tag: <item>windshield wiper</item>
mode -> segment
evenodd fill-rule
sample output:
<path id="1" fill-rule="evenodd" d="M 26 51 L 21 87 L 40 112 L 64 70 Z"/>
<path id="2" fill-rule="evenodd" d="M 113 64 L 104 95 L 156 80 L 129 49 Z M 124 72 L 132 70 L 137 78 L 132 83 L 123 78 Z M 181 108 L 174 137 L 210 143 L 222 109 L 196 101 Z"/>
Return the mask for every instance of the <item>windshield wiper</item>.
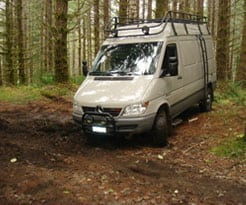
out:
<path id="1" fill-rule="evenodd" d="M 117 74 L 123 76 L 129 75 L 127 76 L 135 75 L 139 75 L 139 73 L 133 72 L 119 71 L 112 71 L 109 73 L 113 74 Z"/>
<path id="2" fill-rule="evenodd" d="M 122 75 L 122 76 L 127 75 L 127 72 L 123 71 L 110 71 L 111 74 L 115 74 Z"/>
<path id="3" fill-rule="evenodd" d="M 93 71 L 89 73 L 89 75 L 94 76 L 111 76 L 113 75 L 109 72 Z"/>

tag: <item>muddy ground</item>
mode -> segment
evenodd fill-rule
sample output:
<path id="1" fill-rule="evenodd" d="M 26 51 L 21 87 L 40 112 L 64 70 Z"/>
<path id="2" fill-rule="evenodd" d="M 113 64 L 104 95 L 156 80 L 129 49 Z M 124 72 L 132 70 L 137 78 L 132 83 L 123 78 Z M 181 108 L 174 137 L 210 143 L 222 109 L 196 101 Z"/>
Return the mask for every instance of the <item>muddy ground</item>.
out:
<path id="1" fill-rule="evenodd" d="M 236 204 L 241 205 L 246 204 L 246 159 L 232 159 L 215 156 L 210 150 L 215 147 L 233 134 L 242 133 L 244 128 L 243 119 L 237 116 L 245 114 L 244 108 L 239 109 L 238 113 L 232 113 L 230 119 L 225 119 L 223 113 L 225 108 L 217 104 L 211 113 L 199 113 L 197 109 L 188 112 L 182 117 L 186 120 L 180 125 L 174 128 L 174 132 L 169 141 L 169 145 L 163 148 L 152 147 L 150 139 L 151 134 L 142 135 L 122 141 L 106 138 L 99 139 L 94 143 L 87 143 L 82 131 L 73 124 L 71 117 L 71 102 L 61 98 L 53 100 L 44 100 L 40 102 L 34 102 L 24 105 L 20 105 L 5 103 L 0 103 L 0 204 L 185 204 L 189 205 L 210 204 Z"/>

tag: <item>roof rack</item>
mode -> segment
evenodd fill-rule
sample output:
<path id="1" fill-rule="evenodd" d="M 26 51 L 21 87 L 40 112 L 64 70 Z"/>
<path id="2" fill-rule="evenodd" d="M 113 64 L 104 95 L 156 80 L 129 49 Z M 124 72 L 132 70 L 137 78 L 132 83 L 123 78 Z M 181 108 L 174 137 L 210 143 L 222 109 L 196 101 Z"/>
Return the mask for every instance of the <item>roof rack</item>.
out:
<path id="1" fill-rule="evenodd" d="M 191 14 L 183 12 L 169 11 L 168 11 L 165 16 L 161 19 L 143 19 L 123 18 L 115 17 L 111 19 L 111 21 L 107 27 L 106 31 L 110 33 L 112 38 L 113 37 L 118 37 L 118 33 L 121 31 L 138 30 L 142 30 L 142 34 L 131 35 L 131 36 L 152 35 L 156 35 L 162 33 L 165 29 L 168 23 L 171 23 L 171 26 L 173 31 L 175 35 L 179 35 L 178 34 L 175 27 L 175 23 L 180 23 L 184 25 L 184 28 L 187 35 L 189 35 L 189 32 L 187 26 L 189 24 L 197 25 L 199 30 L 199 33 L 202 35 L 201 25 L 206 24 L 207 32 L 209 35 L 210 33 L 208 28 L 208 24 L 207 17 Z M 158 28 L 159 26 L 161 29 L 155 32 L 150 33 L 151 29 L 153 31 L 154 28 Z M 152 25 L 145 25 L 148 23 L 156 23 Z M 127 27 L 127 26 L 131 26 L 132 27 Z"/>

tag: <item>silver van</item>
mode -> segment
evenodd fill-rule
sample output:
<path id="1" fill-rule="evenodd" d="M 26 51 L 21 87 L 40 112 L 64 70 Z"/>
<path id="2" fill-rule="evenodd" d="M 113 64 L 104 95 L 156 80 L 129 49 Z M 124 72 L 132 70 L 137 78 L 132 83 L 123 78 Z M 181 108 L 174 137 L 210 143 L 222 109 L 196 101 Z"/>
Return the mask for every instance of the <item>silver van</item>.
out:
<path id="1" fill-rule="evenodd" d="M 74 97 L 73 112 L 73 118 L 75 122 L 81 126 L 85 134 L 89 135 L 102 135 L 133 134 L 152 131 L 152 135 L 154 144 L 162 146 L 166 143 L 167 137 L 171 134 L 172 123 L 173 119 L 188 108 L 197 103 L 198 103 L 203 111 L 210 111 L 212 107 L 213 95 L 216 84 L 216 70 L 214 48 L 212 38 L 208 29 L 206 18 L 190 14 L 173 12 L 169 11 L 163 19 L 159 20 L 136 20 L 123 24 L 119 18 L 114 18 L 109 31 L 110 35 L 104 42 L 88 72 L 86 62 L 83 62 L 83 72 L 87 77 L 79 88 Z"/>

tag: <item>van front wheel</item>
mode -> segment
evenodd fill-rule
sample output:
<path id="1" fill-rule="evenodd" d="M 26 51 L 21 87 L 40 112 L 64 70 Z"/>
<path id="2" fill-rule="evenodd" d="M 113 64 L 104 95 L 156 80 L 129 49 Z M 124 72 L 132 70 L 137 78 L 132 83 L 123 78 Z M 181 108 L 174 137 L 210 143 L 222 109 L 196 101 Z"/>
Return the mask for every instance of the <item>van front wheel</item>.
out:
<path id="1" fill-rule="evenodd" d="M 169 133 L 169 126 L 167 114 L 165 110 L 163 109 L 162 109 L 158 111 L 154 124 L 153 129 L 153 142 L 155 146 L 161 147 L 167 145 L 167 140 Z"/>

